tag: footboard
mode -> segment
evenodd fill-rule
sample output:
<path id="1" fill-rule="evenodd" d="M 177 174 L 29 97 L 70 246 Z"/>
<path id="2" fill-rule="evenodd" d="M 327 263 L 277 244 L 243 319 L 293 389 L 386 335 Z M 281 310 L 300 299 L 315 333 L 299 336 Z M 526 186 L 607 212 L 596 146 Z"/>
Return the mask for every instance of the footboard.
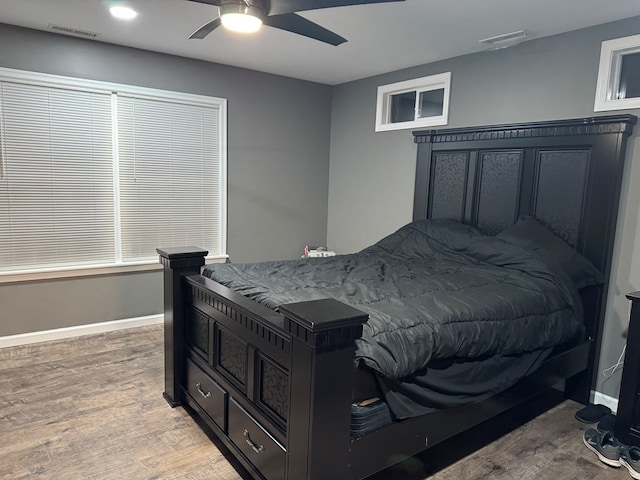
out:
<path id="1" fill-rule="evenodd" d="M 360 337 L 367 314 L 332 299 L 283 305 L 279 314 L 198 274 L 207 252 L 196 247 L 157 249 L 164 268 L 165 336 L 165 397 L 171 406 L 187 405 L 230 450 L 254 478 L 267 480 L 349 478 L 350 412 L 353 378 L 354 340 Z"/>

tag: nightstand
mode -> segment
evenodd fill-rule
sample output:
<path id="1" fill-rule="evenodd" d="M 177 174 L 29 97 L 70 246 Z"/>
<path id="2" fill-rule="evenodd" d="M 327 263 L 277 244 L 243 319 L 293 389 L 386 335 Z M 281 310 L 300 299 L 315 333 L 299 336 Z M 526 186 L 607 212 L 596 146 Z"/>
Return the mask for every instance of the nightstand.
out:
<path id="1" fill-rule="evenodd" d="M 626 295 L 632 304 L 627 339 L 625 356 L 615 427 L 615 435 L 623 444 L 640 446 L 640 291 Z"/>

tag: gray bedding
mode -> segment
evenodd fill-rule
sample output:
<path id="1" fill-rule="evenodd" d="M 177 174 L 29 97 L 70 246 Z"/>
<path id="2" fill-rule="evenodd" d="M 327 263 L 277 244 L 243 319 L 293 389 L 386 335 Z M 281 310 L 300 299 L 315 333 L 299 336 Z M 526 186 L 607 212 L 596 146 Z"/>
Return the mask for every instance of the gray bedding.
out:
<path id="1" fill-rule="evenodd" d="M 356 361 L 391 379 L 402 379 L 416 372 L 424 372 L 428 363 L 445 359 L 481 360 L 496 355 L 503 357 L 546 350 L 582 337 L 583 329 L 577 288 L 565 270 L 557 263 L 529 245 L 484 235 L 471 227 L 447 220 L 413 222 L 358 253 L 333 257 L 243 264 L 213 264 L 203 274 L 273 309 L 284 303 L 332 297 L 367 312 L 370 316 L 361 339 L 357 341 Z"/>

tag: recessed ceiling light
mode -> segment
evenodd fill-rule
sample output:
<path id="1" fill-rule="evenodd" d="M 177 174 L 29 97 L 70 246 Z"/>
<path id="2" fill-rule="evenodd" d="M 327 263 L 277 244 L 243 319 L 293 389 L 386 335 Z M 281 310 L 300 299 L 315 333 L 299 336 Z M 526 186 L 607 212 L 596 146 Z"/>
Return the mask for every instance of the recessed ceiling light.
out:
<path id="1" fill-rule="evenodd" d="M 131 8 L 124 6 L 120 5 L 118 6 L 114 6 L 110 7 L 109 12 L 110 10 L 111 15 L 119 19 L 127 20 L 131 20 L 137 16 L 137 12 Z"/>

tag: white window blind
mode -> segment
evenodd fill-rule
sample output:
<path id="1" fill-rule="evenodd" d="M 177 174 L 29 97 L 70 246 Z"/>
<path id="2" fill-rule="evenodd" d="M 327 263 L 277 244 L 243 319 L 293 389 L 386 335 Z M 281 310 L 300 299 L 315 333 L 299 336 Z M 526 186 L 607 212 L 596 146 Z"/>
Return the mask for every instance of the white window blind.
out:
<path id="1" fill-rule="evenodd" d="M 0 270 L 7 271 L 36 267 L 40 268 L 109 263 L 114 260 L 112 152 L 111 111 L 109 95 L 85 91 L 6 82 L 0 82 Z"/>
<path id="2" fill-rule="evenodd" d="M 199 245 L 214 255 L 220 254 L 222 224 L 222 194 L 220 170 L 218 108 L 119 95 L 117 105 L 119 155 L 122 261 L 135 261 L 157 257 L 155 249 L 160 246 Z"/>
<path id="3" fill-rule="evenodd" d="M 226 161 L 225 144 L 226 102 L 221 99 L 11 70 L 0 68 L 0 274 L 51 269 L 157 262 L 156 247 L 197 245 L 210 251 L 209 257 L 225 257 L 226 229 Z"/>

